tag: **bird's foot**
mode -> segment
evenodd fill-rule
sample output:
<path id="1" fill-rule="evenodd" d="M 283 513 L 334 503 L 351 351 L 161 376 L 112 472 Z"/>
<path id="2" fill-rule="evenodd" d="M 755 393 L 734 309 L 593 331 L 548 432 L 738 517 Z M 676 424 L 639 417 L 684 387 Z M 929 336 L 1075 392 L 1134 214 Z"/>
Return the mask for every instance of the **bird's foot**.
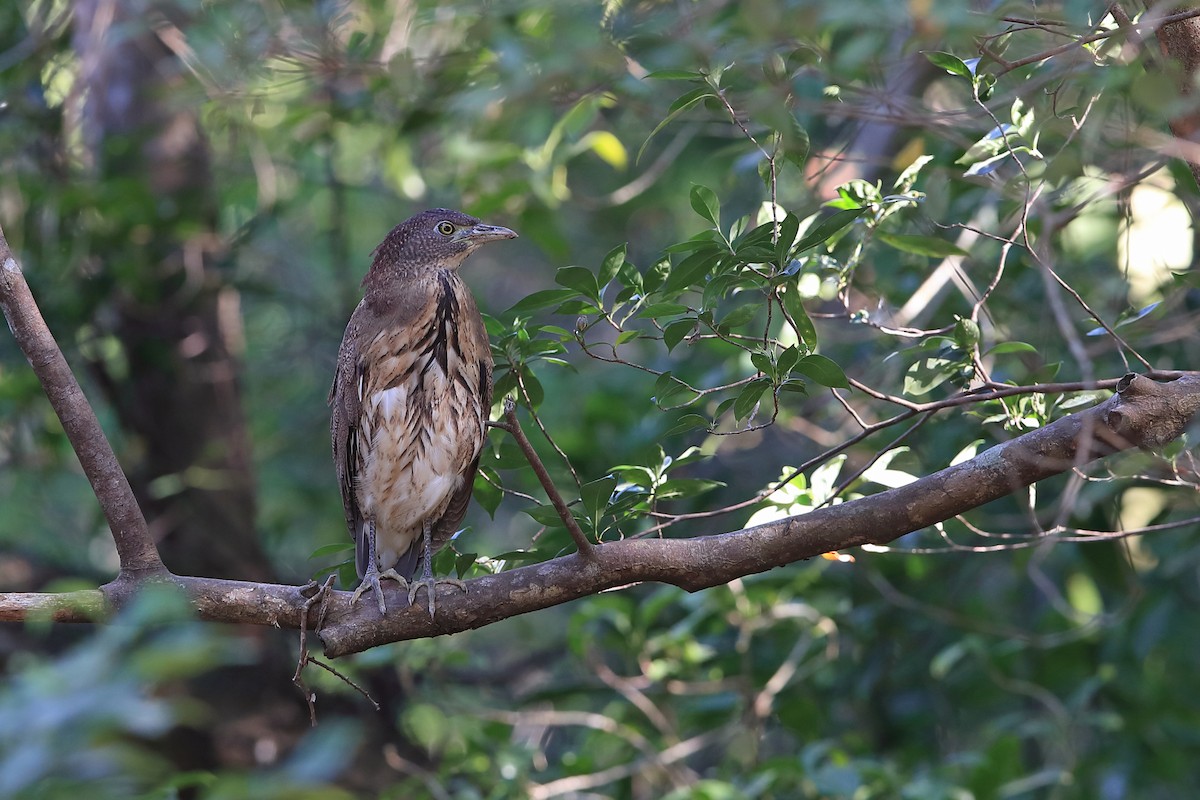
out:
<path id="1" fill-rule="evenodd" d="M 420 587 L 425 587 L 428 595 L 428 608 L 431 619 L 435 617 L 435 598 L 437 584 L 448 584 L 456 587 L 464 593 L 468 590 L 463 581 L 452 578 L 435 578 L 428 576 L 418 580 L 413 581 L 408 584 L 408 589 L 410 605 L 415 605 L 416 596 Z"/>
<path id="2" fill-rule="evenodd" d="M 386 579 L 393 580 L 400 584 L 402 588 L 408 588 L 412 597 L 412 591 L 408 581 L 393 569 L 389 569 L 381 573 L 372 566 L 363 577 L 359 585 L 352 594 L 351 605 L 356 604 L 362 594 L 369 589 L 373 590 L 377 598 L 380 615 L 384 615 L 386 611 L 384 596 L 379 581 Z"/>

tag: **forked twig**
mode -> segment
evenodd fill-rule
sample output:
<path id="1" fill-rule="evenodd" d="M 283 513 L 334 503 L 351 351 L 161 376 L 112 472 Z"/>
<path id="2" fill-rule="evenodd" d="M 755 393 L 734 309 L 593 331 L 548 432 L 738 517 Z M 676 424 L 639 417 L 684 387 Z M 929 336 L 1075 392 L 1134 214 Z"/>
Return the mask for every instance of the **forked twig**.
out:
<path id="1" fill-rule="evenodd" d="M 302 693 L 308 708 L 311 726 L 315 727 L 317 723 L 315 703 L 315 692 L 309 689 L 302 676 L 305 666 L 311 663 L 331 673 L 361 694 L 379 711 L 381 707 L 367 691 L 336 669 L 310 654 L 307 647 L 308 621 L 309 614 L 313 606 L 319 604 L 315 628 L 318 632 L 322 627 L 328 609 L 332 586 L 336 576 L 330 573 L 323 585 L 312 582 L 300 590 L 302 594 L 314 589 L 312 596 L 305 601 L 300 619 L 299 634 L 299 652 L 297 665 L 292 682 Z"/>

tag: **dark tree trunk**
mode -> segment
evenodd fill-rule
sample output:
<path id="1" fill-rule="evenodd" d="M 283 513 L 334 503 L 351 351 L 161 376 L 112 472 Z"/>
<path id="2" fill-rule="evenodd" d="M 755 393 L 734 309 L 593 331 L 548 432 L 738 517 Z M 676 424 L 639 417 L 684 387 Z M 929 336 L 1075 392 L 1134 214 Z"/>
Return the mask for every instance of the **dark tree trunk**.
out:
<path id="1" fill-rule="evenodd" d="M 236 294 L 223 276 L 208 148 L 195 112 L 200 99 L 187 96 L 198 89 L 173 49 L 183 42 L 184 19 L 173 18 L 170 4 L 131 1 L 82 0 L 75 5 L 74 46 L 80 61 L 80 128 L 97 187 L 118 186 L 117 202 L 101 208 L 103 231 L 89 238 L 99 277 L 108 291 L 96 313 L 96 328 L 118 339 L 129 376 L 114 376 L 107 362 L 93 361 L 94 370 L 125 431 L 132 435 L 140 461 L 129 465 L 131 478 L 168 568 L 181 573 L 258 580 L 270 579 L 272 571 L 254 532 L 255 493 L 249 445 L 238 383 L 237 343 L 239 314 Z"/>

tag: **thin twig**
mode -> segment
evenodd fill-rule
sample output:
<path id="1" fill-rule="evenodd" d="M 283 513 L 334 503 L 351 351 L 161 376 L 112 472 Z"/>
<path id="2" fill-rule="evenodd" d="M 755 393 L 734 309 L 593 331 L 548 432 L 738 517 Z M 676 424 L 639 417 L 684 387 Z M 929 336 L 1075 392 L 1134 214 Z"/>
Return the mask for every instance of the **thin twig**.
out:
<path id="1" fill-rule="evenodd" d="M 507 398 L 504 405 L 505 423 L 493 423 L 511 434 L 533 469 L 549 499 L 555 508 L 575 543 L 579 554 L 589 559 L 594 557 L 594 547 L 579 526 L 533 447 L 524 433 L 517 418 L 515 404 Z"/>
<path id="2" fill-rule="evenodd" d="M 522 374 L 519 370 L 514 370 L 519 390 L 526 403 L 531 418 L 546 440 L 563 461 L 575 481 L 577 488 L 582 488 L 582 482 L 566 454 L 551 437 L 534 408 L 534 404 L 525 384 Z"/>
<path id="3" fill-rule="evenodd" d="M 1121 28 L 1107 30 L 1079 38 L 1065 44 L 1011 62 L 1007 62 L 1002 69 L 995 71 L 998 77 L 1017 68 L 1044 61 L 1088 44 L 1105 39 L 1126 32 Z M 1168 24 L 1185 20 L 1200 16 L 1200 9 L 1192 9 L 1165 16 L 1155 21 L 1155 28 Z"/>
<path id="4" fill-rule="evenodd" d="M 315 703 L 316 694 L 309 689 L 302 676 L 304 668 L 310 663 L 328 671 L 359 693 L 379 711 L 381 707 L 367 691 L 341 672 L 310 654 L 307 647 L 308 617 L 313 606 L 319 604 L 317 618 L 314 629 L 319 631 L 323 626 L 325 617 L 329 607 L 332 588 L 336 575 L 330 574 L 323 584 L 311 583 L 301 589 L 302 594 L 311 589 L 316 590 L 304 602 L 299 627 L 299 653 L 297 665 L 292 681 L 302 693 L 308 708 L 311 726 L 316 727 L 317 723 Z"/>

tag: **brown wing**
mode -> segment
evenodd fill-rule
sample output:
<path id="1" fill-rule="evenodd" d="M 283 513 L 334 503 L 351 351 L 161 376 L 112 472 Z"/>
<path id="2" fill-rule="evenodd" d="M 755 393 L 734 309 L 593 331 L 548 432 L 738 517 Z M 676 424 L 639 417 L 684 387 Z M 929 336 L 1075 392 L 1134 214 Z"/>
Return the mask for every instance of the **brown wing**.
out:
<path id="1" fill-rule="evenodd" d="M 334 461 L 349 534 L 356 544 L 356 565 L 359 576 L 363 575 L 366 568 L 367 548 L 365 537 L 365 522 L 358 507 L 354 489 L 354 484 L 359 460 L 357 451 L 357 433 L 360 423 L 362 389 L 366 377 L 360 354 L 361 320 L 366 313 L 364 304 L 360 303 L 353 314 L 345 332 L 339 351 L 334 380 L 327 399 L 331 409 L 330 431 Z"/>
<path id="2" fill-rule="evenodd" d="M 493 387 L 492 383 L 493 365 L 487 332 L 473 299 L 468 295 L 469 300 L 463 303 L 462 347 L 465 355 L 472 355 L 478 362 L 480 395 L 482 412 L 481 449 L 486 439 L 486 425 L 492 402 Z M 478 470 L 479 456 L 477 455 L 463 473 L 463 481 L 444 512 L 434 525 L 432 530 L 434 555 L 440 551 L 450 540 L 457 531 L 467 511 L 473 492 L 473 483 Z"/>

